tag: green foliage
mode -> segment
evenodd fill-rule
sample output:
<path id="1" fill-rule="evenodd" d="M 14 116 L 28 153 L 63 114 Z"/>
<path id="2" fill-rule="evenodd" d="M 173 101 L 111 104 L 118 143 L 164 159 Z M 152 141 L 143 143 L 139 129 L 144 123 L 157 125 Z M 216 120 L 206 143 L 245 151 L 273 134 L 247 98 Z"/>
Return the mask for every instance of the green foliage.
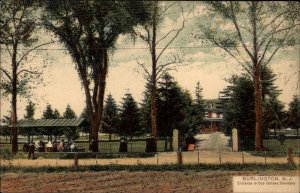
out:
<path id="1" fill-rule="evenodd" d="M 102 132 L 107 133 L 109 133 L 109 137 L 111 140 L 111 134 L 116 133 L 117 133 L 119 129 L 120 121 L 117 104 L 116 103 L 111 94 L 109 94 L 106 100 L 106 103 L 104 109 L 102 121 Z"/>
<path id="2" fill-rule="evenodd" d="M 141 1 L 98 1 L 82 0 L 75 3 L 71 0 L 59 1 L 61 0 L 46 0 L 43 22 L 46 29 L 54 33 L 67 49 L 76 66 L 80 80 L 85 91 L 86 100 L 86 104 L 88 111 L 89 122 L 92 132 L 91 132 L 93 140 L 98 140 L 98 133 L 103 112 L 103 106 L 106 82 L 109 66 L 109 51 L 113 50 L 118 37 L 122 34 L 134 33 L 133 27 L 146 22 L 149 18 L 150 14 L 145 2 Z M 98 146 L 92 146 L 93 151 L 98 151 Z"/>
<path id="3" fill-rule="evenodd" d="M 175 129 L 179 129 L 184 134 L 190 129 L 188 124 L 190 124 L 186 120 L 188 116 L 188 112 L 192 105 L 192 99 L 189 93 L 181 88 L 173 79 L 169 74 L 165 74 L 162 78 L 162 82 L 158 82 L 158 98 L 159 96 L 158 105 L 158 118 L 157 116 L 158 132 L 159 136 L 172 136 L 172 131 Z"/>
<path id="4" fill-rule="evenodd" d="M 26 114 L 24 115 L 24 119 L 27 120 L 34 120 L 35 108 L 35 103 L 34 103 L 31 101 L 29 101 L 29 102 L 25 109 Z M 30 142 L 30 136 L 32 136 L 38 133 L 35 128 L 21 128 L 20 130 L 20 134 L 23 135 L 27 136 L 28 138 L 28 140 L 26 141 Z"/>
<path id="5" fill-rule="evenodd" d="M 122 136 L 129 136 L 131 137 L 140 135 L 142 131 L 141 130 L 141 118 L 139 109 L 136 102 L 130 93 L 127 93 L 123 99 L 120 115 L 120 127 L 119 134 Z"/>
<path id="6" fill-rule="evenodd" d="M 51 140 L 52 140 L 52 136 L 57 137 L 57 136 L 61 136 L 63 133 L 63 132 L 62 128 L 46 127 L 48 128 L 42 128 L 41 130 L 41 134 L 46 135 L 47 135 L 49 140 Z M 51 105 L 47 105 L 46 109 L 43 113 L 42 119 L 59 119 L 61 118 L 60 114 L 56 108 L 53 112 Z M 50 139 L 49 138 L 50 136 Z"/>
<path id="7" fill-rule="evenodd" d="M 172 131 L 175 129 L 179 129 L 184 134 L 190 131 L 196 133 L 197 128 L 199 127 L 203 120 L 204 114 L 204 109 L 202 95 L 202 89 L 198 83 L 196 90 L 196 99 L 193 101 L 191 96 L 188 91 L 182 89 L 174 79 L 167 73 L 161 80 L 158 84 L 156 102 L 157 100 L 157 119 L 158 135 L 162 137 L 167 136 L 172 136 Z M 151 119 L 150 115 L 151 111 L 150 90 L 150 84 L 147 84 L 144 93 L 144 98 L 141 105 L 142 123 L 143 127 L 149 132 L 151 127 Z"/>
<path id="8" fill-rule="evenodd" d="M 261 74 L 260 78 L 261 78 L 262 97 L 263 101 L 267 98 L 277 98 L 281 93 L 281 89 L 280 91 L 276 85 L 274 84 L 277 79 L 276 75 L 273 71 L 271 67 L 267 65 L 262 65 L 261 68 Z"/>
<path id="9" fill-rule="evenodd" d="M 146 83 L 145 90 L 143 93 L 144 97 L 143 97 L 140 110 L 141 114 L 141 126 L 145 132 L 146 133 L 150 133 L 151 129 L 151 98 L 150 93 L 151 85 L 150 83 Z M 156 99 L 157 103 L 159 103 L 159 99 L 157 95 L 156 94 Z"/>
<path id="10" fill-rule="evenodd" d="M 69 140 L 74 140 L 78 138 L 79 138 L 79 128 L 73 127 L 68 127 L 64 128 L 64 133 L 65 137 Z M 70 106 L 71 105 L 67 105 L 66 109 L 63 115 L 63 119 L 64 118 L 68 119 L 77 118 L 76 114 Z"/>
<path id="11" fill-rule="evenodd" d="M 246 70 L 247 74 L 251 76 L 255 83 L 255 102 L 256 112 L 255 110 L 256 122 L 255 126 L 256 132 L 255 147 L 258 151 L 263 149 L 262 137 L 262 106 L 261 99 L 268 90 L 261 89 L 259 84 L 262 80 L 262 75 L 260 72 L 262 69 L 262 65 L 268 65 L 279 50 L 295 45 L 299 32 L 299 20 L 300 4 L 288 2 L 276 2 L 252 1 L 248 2 L 236 1 L 206 1 L 207 13 L 198 21 L 206 21 L 200 22 L 198 27 L 199 31 L 195 37 L 197 39 L 201 39 L 213 44 L 224 50 L 228 54 L 242 67 Z"/>
<path id="12" fill-rule="evenodd" d="M 284 112 L 284 106 L 277 98 L 271 97 L 273 98 L 269 98 L 265 99 L 263 106 L 263 119 L 264 117 L 263 124 L 265 134 L 267 134 L 268 129 L 274 129 L 276 135 L 276 131 L 284 128 L 284 124 L 286 117 L 285 113 Z"/>
<path id="13" fill-rule="evenodd" d="M 297 99 L 297 96 L 294 96 L 292 101 L 289 104 L 289 108 L 287 118 L 287 125 L 293 129 L 295 129 L 297 130 L 297 134 L 299 134 L 298 131 L 300 127 L 300 101 L 299 96 Z"/>
<path id="14" fill-rule="evenodd" d="M 254 90 L 254 84 L 253 80 L 250 76 L 246 74 L 242 74 L 241 76 L 232 76 L 228 81 L 231 85 L 227 87 L 221 92 L 224 96 L 221 100 L 224 115 L 222 128 L 226 135 L 231 135 L 231 130 L 235 127 L 238 129 L 242 147 L 250 151 L 253 148 L 255 139 L 255 113 Z M 280 95 L 280 91 L 274 84 L 276 76 L 270 67 L 263 65 L 261 67 L 261 82 L 263 105 L 263 122 L 262 124 L 264 137 L 268 135 L 268 129 L 278 129 L 282 128 L 285 121 L 285 116 L 283 111 L 284 105 L 276 98 Z"/>
<path id="15" fill-rule="evenodd" d="M 188 115 L 185 121 L 190 131 L 195 134 L 198 130 L 200 126 L 204 123 L 205 111 L 204 102 L 203 98 L 202 91 L 203 90 L 200 85 L 200 82 L 197 82 L 196 88 L 195 91 L 195 99 L 190 108 L 188 109 L 187 114 Z"/>
<path id="16" fill-rule="evenodd" d="M 1 149 L 0 147 L 0 159 L 6 160 L 10 162 L 11 161 L 13 160 L 14 156 L 14 154 L 8 149 Z"/>
<path id="17" fill-rule="evenodd" d="M 6 137 L 6 141 L 7 141 L 7 137 L 10 136 L 11 136 L 11 128 L 5 127 L 7 128 L 3 127 L 5 128 L 1 128 L 0 131 L 0 135 Z M 0 121 L 6 126 L 10 125 L 10 123 L 11 121 L 9 116 L 3 116 L 2 120 Z"/>
<path id="18" fill-rule="evenodd" d="M 80 116 L 80 118 L 84 118 L 87 122 L 89 122 L 87 110 L 87 108 L 85 107 L 82 112 Z M 90 127 L 88 126 L 85 126 L 81 127 L 81 132 L 86 133 L 86 134 L 90 133 Z"/>
<path id="19" fill-rule="evenodd" d="M 38 70 L 36 64 L 34 68 L 31 62 L 32 57 L 30 55 L 32 50 L 35 50 L 38 40 L 37 36 L 39 15 L 35 14 L 39 8 L 36 2 L 29 5 L 24 1 L 2 1 L 0 6 L 1 18 L 0 43 L 7 47 L 7 51 L 10 57 L 10 62 L 6 65 L 0 67 L 0 69 L 3 73 L 1 85 L 3 89 L 3 96 L 13 95 L 17 94 L 22 97 L 30 97 L 30 89 L 34 88 L 36 83 L 40 83 L 42 80 L 41 76 L 43 67 Z M 26 48 L 24 49 L 17 49 L 19 48 Z"/>
<path id="20" fill-rule="evenodd" d="M 232 84 L 227 87 L 221 92 L 224 96 L 221 100 L 222 107 L 224 116 L 222 129 L 226 135 L 231 135 L 232 128 L 237 128 L 242 147 L 249 150 L 254 148 L 255 131 L 254 129 L 255 125 L 254 98 L 253 92 L 254 94 L 253 82 L 249 78 L 245 77 L 241 77 L 233 76 L 227 81 Z"/>

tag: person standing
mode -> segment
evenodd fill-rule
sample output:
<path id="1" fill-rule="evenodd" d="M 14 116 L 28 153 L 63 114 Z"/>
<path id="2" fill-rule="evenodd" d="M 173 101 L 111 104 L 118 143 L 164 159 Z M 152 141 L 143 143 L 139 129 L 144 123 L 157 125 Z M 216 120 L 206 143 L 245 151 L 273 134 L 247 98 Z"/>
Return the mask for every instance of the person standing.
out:
<path id="1" fill-rule="evenodd" d="M 28 153 L 29 151 L 28 159 L 30 159 L 32 155 L 32 160 L 33 158 L 34 160 L 34 155 L 35 145 L 33 141 L 31 141 L 30 145 L 29 143 Z"/>

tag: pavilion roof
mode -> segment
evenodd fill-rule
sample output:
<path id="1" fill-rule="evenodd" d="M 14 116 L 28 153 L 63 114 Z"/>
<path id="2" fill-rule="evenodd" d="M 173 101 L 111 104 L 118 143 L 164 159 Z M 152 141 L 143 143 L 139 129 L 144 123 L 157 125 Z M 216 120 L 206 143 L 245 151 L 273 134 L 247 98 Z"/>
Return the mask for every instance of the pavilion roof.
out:
<path id="1" fill-rule="evenodd" d="M 83 118 L 74 118 L 70 119 L 45 119 L 27 120 L 20 120 L 17 124 L 13 124 L 8 127 L 26 128 L 30 128 L 47 127 L 78 127 L 82 126 L 87 125 L 87 121 Z"/>

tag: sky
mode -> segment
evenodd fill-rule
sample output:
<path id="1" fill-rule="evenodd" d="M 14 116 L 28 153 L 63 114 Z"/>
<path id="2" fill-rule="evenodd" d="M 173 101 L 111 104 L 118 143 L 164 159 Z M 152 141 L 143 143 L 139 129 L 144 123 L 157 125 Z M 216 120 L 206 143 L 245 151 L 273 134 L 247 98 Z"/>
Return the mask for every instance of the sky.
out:
<path id="1" fill-rule="evenodd" d="M 193 97 L 194 95 L 195 86 L 198 81 L 203 89 L 203 95 L 205 99 L 211 99 L 218 98 L 219 93 L 229 84 L 224 80 L 234 74 L 240 74 L 242 71 L 241 67 L 228 55 L 222 49 L 212 46 L 197 46 L 198 41 L 193 38 L 192 32 L 197 29 L 197 24 L 199 20 L 198 16 L 205 12 L 202 5 L 196 3 L 187 21 L 183 30 L 162 58 L 161 62 L 166 61 L 168 56 L 174 53 L 178 54 L 183 61 L 183 65 L 179 67 L 174 71 L 169 72 L 175 79 L 183 89 L 188 89 Z M 32 64 L 38 66 L 45 60 L 48 62 L 48 66 L 43 70 L 44 84 L 38 85 L 32 92 L 33 96 L 29 99 L 37 104 L 35 118 L 41 118 L 42 114 L 45 109 L 47 104 L 51 104 L 52 108 L 57 109 L 62 115 L 65 110 L 66 106 L 70 105 L 79 116 L 85 106 L 85 96 L 74 64 L 70 56 L 63 50 L 63 46 L 57 42 L 43 47 L 51 49 L 46 51 L 32 52 L 33 57 Z M 141 102 L 145 88 L 145 81 L 142 70 L 137 61 L 150 64 L 150 56 L 146 44 L 139 40 L 134 41 L 129 37 L 123 34 L 117 41 L 116 50 L 110 54 L 110 64 L 107 80 L 106 95 L 110 93 L 116 100 L 118 104 L 121 104 L 122 98 L 128 92 L 132 94 L 136 101 Z M 293 96 L 299 93 L 297 85 L 298 78 L 295 74 L 299 67 L 299 45 L 279 51 L 270 64 L 274 72 L 277 76 L 276 85 L 283 91 L 279 98 L 286 105 L 292 100 Z M 159 34 L 161 37 L 169 31 L 182 25 L 182 17 L 177 7 L 171 10 L 169 14 L 162 21 Z M 1 97 L 1 117 L 9 114 L 10 104 L 9 98 Z M 18 101 L 18 119 L 23 118 L 25 113 L 25 107 L 28 103 L 28 99 L 22 99 Z M 8 65 L 7 53 L 2 49 L 2 66 Z M 51 39 L 50 35 L 43 32 L 39 37 L 42 42 Z M 185 7 L 185 16 L 189 11 L 189 7 Z"/>

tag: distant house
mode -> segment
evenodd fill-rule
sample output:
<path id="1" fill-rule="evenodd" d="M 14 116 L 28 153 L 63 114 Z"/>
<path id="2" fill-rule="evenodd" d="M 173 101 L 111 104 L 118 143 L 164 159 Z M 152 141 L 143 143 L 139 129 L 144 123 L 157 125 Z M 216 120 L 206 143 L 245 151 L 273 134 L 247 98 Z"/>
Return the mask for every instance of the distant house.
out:
<path id="1" fill-rule="evenodd" d="M 217 131 L 221 129 L 223 119 L 223 115 L 221 110 L 220 103 L 219 99 L 206 99 L 204 100 L 205 110 L 205 122 L 204 126 L 205 130 Z"/>

